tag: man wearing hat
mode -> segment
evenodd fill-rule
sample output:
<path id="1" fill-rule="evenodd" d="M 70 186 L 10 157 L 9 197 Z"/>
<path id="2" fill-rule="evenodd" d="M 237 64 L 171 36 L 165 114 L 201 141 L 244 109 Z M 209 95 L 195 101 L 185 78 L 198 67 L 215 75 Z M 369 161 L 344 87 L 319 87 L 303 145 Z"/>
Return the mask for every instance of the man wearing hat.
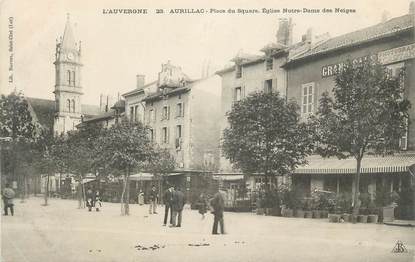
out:
<path id="1" fill-rule="evenodd" d="M 170 225 L 174 224 L 173 223 L 172 218 L 173 209 L 172 211 L 173 193 L 174 189 L 173 186 L 169 185 L 169 187 L 164 193 L 163 197 L 163 201 L 165 206 L 164 221 L 163 226 L 166 226 L 167 222 L 168 214 L 170 210 Z"/>
<path id="2" fill-rule="evenodd" d="M 218 225 L 219 223 L 220 227 L 221 234 L 225 234 L 224 223 L 224 217 L 223 212 L 224 214 L 225 198 L 225 192 L 221 186 L 218 191 L 210 201 L 210 204 L 213 209 L 212 213 L 214 216 L 214 221 L 213 225 L 212 234 L 218 234 Z"/>

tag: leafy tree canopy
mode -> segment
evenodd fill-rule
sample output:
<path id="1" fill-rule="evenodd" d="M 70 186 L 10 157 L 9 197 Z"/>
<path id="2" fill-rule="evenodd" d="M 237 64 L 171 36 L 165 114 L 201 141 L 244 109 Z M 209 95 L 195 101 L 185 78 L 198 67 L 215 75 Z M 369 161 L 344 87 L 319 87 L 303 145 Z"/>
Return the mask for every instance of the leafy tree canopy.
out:
<path id="1" fill-rule="evenodd" d="M 409 101 L 403 97 L 404 92 L 403 85 L 403 72 L 397 77 L 391 77 L 383 66 L 373 61 L 367 61 L 360 64 L 353 64 L 349 62 L 345 68 L 335 77 L 335 85 L 331 96 L 326 92 L 322 96 L 317 114 L 313 119 L 317 132 L 317 140 L 321 143 L 317 151 L 323 156 L 336 156 L 341 159 L 351 156 L 360 160 L 367 151 L 379 154 L 390 153 L 398 148 L 398 141 L 405 131 L 407 126 L 408 112 L 410 105 Z"/>
<path id="2" fill-rule="evenodd" d="M 247 173 L 262 172 L 266 175 L 283 175 L 289 173 L 297 166 L 306 163 L 305 157 L 312 152 L 312 133 L 307 124 L 299 122 L 298 105 L 293 101 L 288 102 L 277 93 L 253 93 L 243 100 L 235 103 L 230 112 L 227 113 L 229 127 L 224 130 L 223 135 L 222 147 L 224 156 L 228 158 L 235 167 Z"/>

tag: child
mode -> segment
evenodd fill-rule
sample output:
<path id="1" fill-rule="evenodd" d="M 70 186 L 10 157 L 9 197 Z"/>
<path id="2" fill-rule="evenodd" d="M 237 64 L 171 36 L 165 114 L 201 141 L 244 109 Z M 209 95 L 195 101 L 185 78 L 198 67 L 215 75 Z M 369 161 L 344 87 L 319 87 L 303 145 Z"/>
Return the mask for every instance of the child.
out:
<path id="1" fill-rule="evenodd" d="M 206 212 L 207 214 L 207 208 L 208 206 L 207 199 L 204 193 L 201 193 L 200 198 L 199 196 L 199 201 L 198 206 L 199 210 L 198 210 L 199 212 L 202 216 L 202 221 L 205 217 Z"/>
<path id="2" fill-rule="evenodd" d="M 102 207 L 102 204 L 100 194 L 98 190 L 97 189 L 95 196 L 95 207 L 97 212 L 99 212 L 101 207 Z"/>

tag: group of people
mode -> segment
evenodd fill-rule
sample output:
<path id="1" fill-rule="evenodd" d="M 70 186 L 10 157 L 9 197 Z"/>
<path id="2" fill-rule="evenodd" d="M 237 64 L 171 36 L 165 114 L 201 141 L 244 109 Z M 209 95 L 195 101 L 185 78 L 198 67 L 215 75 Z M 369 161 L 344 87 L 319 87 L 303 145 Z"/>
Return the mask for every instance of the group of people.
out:
<path id="1" fill-rule="evenodd" d="M 93 190 L 92 188 L 88 188 L 86 194 L 86 206 L 88 207 L 88 211 L 91 212 L 94 207 L 96 211 L 99 212 L 102 205 L 101 199 L 100 192 L 99 190 Z"/>
<path id="2" fill-rule="evenodd" d="M 181 227 L 182 223 L 182 213 L 186 200 L 185 194 L 181 191 L 180 187 L 169 186 L 169 188 L 163 193 L 163 200 L 165 207 L 163 226 L 167 226 L 168 217 L 170 212 L 169 227 Z M 219 225 L 221 234 L 225 234 L 224 225 L 224 206 L 225 199 L 223 191 L 219 190 L 209 201 L 208 197 L 202 192 L 198 202 L 199 212 L 201 215 L 203 220 L 209 208 L 214 217 L 214 221 L 212 230 L 212 234 L 218 234 L 218 227 Z M 86 206 L 88 207 L 88 211 L 92 211 L 93 207 L 98 212 L 102 206 L 100 191 L 88 188 L 86 195 Z M 2 193 L 4 208 L 4 215 L 8 216 L 8 211 L 10 208 L 11 215 L 14 216 L 14 207 L 13 198 L 15 197 L 15 193 L 7 183 Z M 149 195 L 149 200 L 150 204 L 149 209 L 149 214 L 157 214 L 158 191 L 153 185 Z"/>
<path id="3" fill-rule="evenodd" d="M 170 218 L 169 222 L 171 227 L 181 227 L 182 221 L 182 213 L 186 200 L 185 194 L 181 191 L 179 187 L 170 186 L 164 193 L 163 198 L 165 209 L 164 215 L 163 226 L 167 226 L 168 217 L 170 212 Z M 224 215 L 225 197 L 223 191 L 219 190 L 210 200 L 208 198 L 203 192 L 199 198 L 198 205 L 199 212 L 202 216 L 203 220 L 209 208 L 214 217 L 214 221 L 212 230 L 212 234 L 218 234 L 218 227 L 219 225 L 221 234 L 225 234 L 224 223 Z M 150 212 L 156 213 L 155 210 L 158 196 L 156 193 L 157 191 L 153 185 L 150 195 Z"/>
<path id="4" fill-rule="evenodd" d="M 170 211 L 170 227 L 181 227 L 182 219 L 182 212 L 186 201 L 185 194 L 181 191 L 179 187 L 175 187 L 171 186 L 164 192 L 163 199 L 165 206 L 165 210 L 164 217 L 163 226 L 167 225 L 168 216 Z"/>

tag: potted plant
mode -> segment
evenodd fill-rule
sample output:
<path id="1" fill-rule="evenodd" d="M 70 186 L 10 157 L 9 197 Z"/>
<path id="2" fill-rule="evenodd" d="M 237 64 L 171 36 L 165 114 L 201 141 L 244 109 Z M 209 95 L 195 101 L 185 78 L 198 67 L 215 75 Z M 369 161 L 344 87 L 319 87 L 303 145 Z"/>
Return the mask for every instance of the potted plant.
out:
<path id="1" fill-rule="evenodd" d="M 382 222 L 392 222 L 394 219 L 394 210 L 396 206 L 396 204 L 399 199 L 399 195 L 394 191 L 390 192 L 386 187 L 382 187 L 377 191 L 376 195 L 376 199 L 375 201 L 377 205 L 380 209 L 379 215 Z"/>
<path id="2" fill-rule="evenodd" d="M 313 217 L 312 206 L 312 199 L 310 198 L 305 198 L 304 201 L 304 207 L 303 205 L 304 213 L 304 217 L 307 218 L 311 218 Z"/>

